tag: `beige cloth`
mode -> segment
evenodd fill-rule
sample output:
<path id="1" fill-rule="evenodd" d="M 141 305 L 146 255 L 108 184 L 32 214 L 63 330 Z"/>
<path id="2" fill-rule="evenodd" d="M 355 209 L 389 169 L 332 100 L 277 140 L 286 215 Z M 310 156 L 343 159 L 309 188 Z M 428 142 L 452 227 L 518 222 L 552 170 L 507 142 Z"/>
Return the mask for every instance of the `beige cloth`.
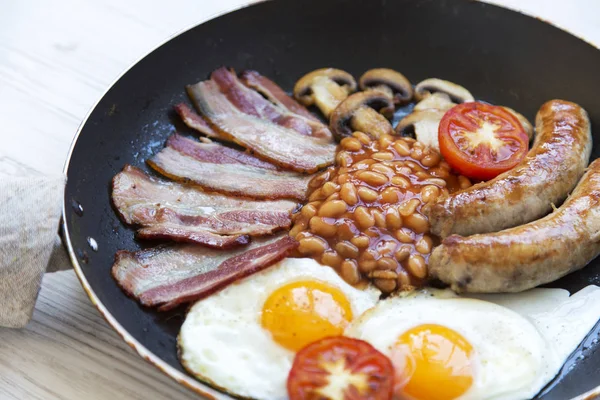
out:
<path id="1" fill-rule="evenodd" d="M 57 231 L 59 223 L 65 180 L 64 176 L 55 176 L 51 177 L 39 176 L 20 178 L 12 176 L 0 176 L 0 326 L 19 328 L 25 326 L 31 317 L 34 307 L 42 277 L 51 256 L 54 252 L 52 267 L 55 271 L 65 262 L 63 251 L 57 239 Z"/>
<path id="2" fill-rule="evenodd" d="M 55 240 L 54 246 L 52 249 L 46 269 L 46 273 L 53 272 L 62 271 L 72 269 L 72 265 L 65 247 L 59 236 L 57 236 Z"/>

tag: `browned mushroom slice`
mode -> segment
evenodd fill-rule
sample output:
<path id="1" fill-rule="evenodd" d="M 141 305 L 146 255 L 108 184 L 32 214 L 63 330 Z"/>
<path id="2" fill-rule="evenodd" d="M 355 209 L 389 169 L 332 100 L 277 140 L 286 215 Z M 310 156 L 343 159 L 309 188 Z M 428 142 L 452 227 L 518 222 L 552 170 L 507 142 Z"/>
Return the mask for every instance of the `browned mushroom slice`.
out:
<path id="1" fill-rule="evenodd" d="M 424 80 L 415 86 L 415 96 L 418 101 L 422 100 L 433 93 L 437 93 L 439 92 L 447 94 L 452 102 L 457 103 L 461 103 L 470 101 L 474 101 L 474 98 L 468 90 L 463 87 L 452 82 L 436 78 L 430 78 Z"/>
<path id="2" fill-rule="evenodd" d="M 449 96 L 445 93 L 438 92 L 433 94 L 418 102 L 413 109 L 413 112 L 417 112 L 432 109 L 441 110 L 445 112 L 456 105 L 456 103 L 452 102 Z"/>
<path id="3" fill-rule="evenodd" d="M 305 75 L 297 81 L 294 90 L 294 97 L 302 104 L 306 106 L 316 105 L 328 119 L 335 108 L 352 93 L 356 90 L 356 81 L 350 74 L 342 70 L 331 68 L 323 68 L 311 72 Z"/>
<path id="4" fill-rule="evenodd" d="M 394 70 L 385 68 L 376 68 L 367 71 L 359 78 L 359 86 L 361 90 L 371 89 L 380 91 L 392 99 L 396 105 L 406 104 L 413 98 L 413 88 L 408 79 L 402 74 Z"/>
<path id="5" fill-rule="evenodd" d="M 445 112 L 431 109 L 433 110 L 426 110 L 416 113 L 412 113 L 402 119 L 395 129 L 396 135 L 413 137 L 422 143 L 439 151 L 438 132 L 439 123 Z"/>
<path id="6" fill-rule="evenodd" d="M 368 90 L 368 91 L 356 93 L 351 95 L 338 106 L 331 115 L 330 125 L 330 129 L 335 139 L 340 140 L 343 138 L 351 135 L 353 131 L 359 131 L 367 133 L 376 138 L 384 134 L 394 134 L 393 129 L 388 119 L 392 117 L 394 110 L 393 100 L 383 93 L 375 90 Z"/>
<path id="7" fill-rule="evenodd" d="M 412 113 L 401 120 L 395 129 L 396 134 L 402 136 L 410 136 L 415 138 L 420 142 L 429 146 L 439 151 L 438 134 L 439 123 L 446 111 L 456 105 L 452 102 L 447 94 L 438 92 L 432 94 L 425 98 L 416 105 Z"/>

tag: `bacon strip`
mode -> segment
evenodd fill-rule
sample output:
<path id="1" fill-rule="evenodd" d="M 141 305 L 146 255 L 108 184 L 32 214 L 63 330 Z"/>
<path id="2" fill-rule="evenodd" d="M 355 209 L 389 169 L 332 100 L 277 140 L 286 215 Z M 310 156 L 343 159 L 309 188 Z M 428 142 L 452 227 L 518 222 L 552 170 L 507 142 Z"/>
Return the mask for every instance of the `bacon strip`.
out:
<path id="1" fill-rule="evenodd" d="M 157 221 L 158 225 L 151 226 L 142 228 L 137 231 L 137 237 L 142 239 L 155 240 L 172 240 L 178 242 L 183 242 L 200 244 L 212 248 L 224 250 L 239 246 L 245 245 L 249 243 L 250 239 L 248 235 L 223 235 L 215 234 L 205 230 L 201 227 L 182 226 L 181 222 L 169 223 L 170 222 Z"/>
<path id="2" fill-rule="evenodd" d="M 234 71 L 222 67 L 212 72 L 210 80 L 216 83 L 219 89 L 236 108 L 242 112 L 262 119 L 283 127 L 289 128 L 303 135 L 321 138 L 325 138 L 331 141 L 332 135 L 327 126 L 318 120 L 294 112 L 286 108 L 275 105 L 255 91 L 245 85 L 239 80 Z M 283 91 L 279 88 L 284 96 L 288 97 Z"/>
<path id="3" fill-rule="evenodd" d="M 269 170 L 279 170 L 276 166 L 268 162 L 262 160 L 248 153 L 241 151 L 215 143 L 204 143 L 176 134 L 168 137 L 167 146 L 196 159 L 200 161 L 218 164 L 239 164 L 251 166 Z"/>
<path id="4" fill-rule="evenodd" d="M 278 111 L 281 115 L 281 110 L 258 94 L 245 86 L 235 78 L 237 85 L 224 78 L 222 73 L 217 73 L 218 69 L 213 75 L 214 80 L 204 81 L 188 87 L 188 92 L 198 108 L 225 137 L 249 149 L 259 156 L 287 169 L 311 173 L 321 168 L 332 164 L 336 147 L 330 138 L 307 136 L 299 132 L 295 121 L 309 121 L 305 119 L 281 119 L 270 111 Z M 229 73 L 224 77 L 231 78 L 233 74 Z"/>
<path id="5" fill-rule="evenodd" d="M 181 103 L 174 106 L 175 110 L 185 124 L 189 127 L 196 130 L 201 133 L 211 138 L 223 139 L 222 135 L 217 131 L 213 130 L 205 119 L 184 103 Z"/>
<path id="6" fill-rule="evenodd" d="M 192 245 L 184 245 L 161 247 L 134 252 L 124 251 L 117 252 L 112 270 L 113 277 L 127 294 L 137 299 L 143 306 L 158 307 L 160 311 L 170 310 L 180 304 L 196 301 L 213 293 L 236 281 L 262 270 L 285 257 L 298 246 L 298 242 L 289 236 L 284 236 L 253 242 L 250 247 L 225 252 Z"/>
<path id="7" fill-rule="evenodd" d="M 290 214 L 296 206 L 295 202 L 285 200 L 269 201 L 254 201 L 234 198 L 214 193 L 206 193 L 190 186 L 164 181 L 150 177 L 140 169 L 128 165 L 113 178 L 112 200 L 122 219 L 127 223 L 141 226 L 137 236 L 149 239 L 168 239 L 179 241 L 196 243 L 215 248 L 227 248 L 248 243 L 250 236 L 267 235 L 277 230 L 290 227 L 291 221 Z"/>
<path id="8" fill-rule="evenodd" d="M 258 73 L 257 71 L 247 70 L 241 73 L 240 80 L 249 87 L 259 92 L 272 102 L 294 113 L 315 121 L 320 123 L 319 119 L 310 112 L 302 105 L 290 96 L 279 86 L 274 82 Z"/>
<path id="9" fill-rule="evenodd" d="M 147 161 L 150 166 L 160 173 L 176 181 L 191 182 L 213 191 L 239 196 L 245 196 L 260 199 L 288 199 L 305 200 L 307 188 L 311 177 L 292 172 L 278 170 L 272 165 L 243 152 L 214 143 L 202 143 L 175 134 L 167 142 L 167 146 Z"/>

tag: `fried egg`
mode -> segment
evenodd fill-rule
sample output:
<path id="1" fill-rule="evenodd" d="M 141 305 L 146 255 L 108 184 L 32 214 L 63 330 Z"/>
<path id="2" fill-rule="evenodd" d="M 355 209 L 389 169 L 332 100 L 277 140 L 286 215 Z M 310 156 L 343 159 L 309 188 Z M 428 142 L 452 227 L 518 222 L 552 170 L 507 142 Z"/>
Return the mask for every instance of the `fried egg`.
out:
<path id="1" fill-rule="evenodd" d="M 600 307 L 595 307 L 600 301 L 600 288 L 591 286 L 570 297 L 567 292 L 560 289 L 537 289 L 519 294 L 482 295 L 477 298 L 460 297 L 449 291 L 430 290 L 387 299 L 365 313 L 348 327 L 346 335 L 365 340 L 391 358 L 396 370 L 396 391 L 406 400 L 492 399 L 503 400 L 532 398 L 554 377 L 567 358 L 600 318 Z"/>
<path id="2" fill-rule="evenodd" d="M 341 335 L 350 323 L 378 301 L 381 292 L 373 288 L 359 290 L 345 283 L 333 269 L 321 265 L 311 259 L 286 259 L 266 270 L 236 283 L 213 295 L 194 304 L 187 315 L 178 338 L 180 358 L 187 371 L 199 379 L 210 383 L 232 394 L 259 399 L 282 399 L 287 397 L 286 381 L 296 352 L 304 346 L 327 336 Z"/>

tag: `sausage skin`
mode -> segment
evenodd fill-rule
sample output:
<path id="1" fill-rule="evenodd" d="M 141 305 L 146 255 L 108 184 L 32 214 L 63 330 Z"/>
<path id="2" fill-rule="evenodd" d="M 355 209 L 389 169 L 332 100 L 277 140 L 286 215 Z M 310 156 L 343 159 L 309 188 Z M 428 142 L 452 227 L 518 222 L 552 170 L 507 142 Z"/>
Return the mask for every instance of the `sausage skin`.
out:
<path id="1" fill-rule="evenodd" d="M 452 289 L 458 292 L 516 292 L 526 290 L 555 280 L 586 265 L 600 253 L 600 159 L 596 159 L 590 166 L 575 190 L 562 206 L 551 214 L 537 221 L 495 233 L 481 234 L 465 237 L 454 235 L 447 237 L 432 253 L 429 260 L 429 276 L 450 285 Z"/>
<path id="2" fill-rule="evenodd" d="M 514 168 L 489 181 L 476 184 L 469 188 L 441 198 L 436 202 L 423 208 L 431 223 L 431 232 L 442 238 L 454 233 L 465 236 L 480 233 L 494 232 L 526 223 L 540 218 L 550 212 L 554 205 L 560 205 L 575 186 L 582 175 L 591 155 L 592 142 L 589 119 L 586 111 L 577 104 L 560 100 L 552 100 L 541 106 L 536 117 L 536 136 L 533 146 L 523 161 Z"/>

